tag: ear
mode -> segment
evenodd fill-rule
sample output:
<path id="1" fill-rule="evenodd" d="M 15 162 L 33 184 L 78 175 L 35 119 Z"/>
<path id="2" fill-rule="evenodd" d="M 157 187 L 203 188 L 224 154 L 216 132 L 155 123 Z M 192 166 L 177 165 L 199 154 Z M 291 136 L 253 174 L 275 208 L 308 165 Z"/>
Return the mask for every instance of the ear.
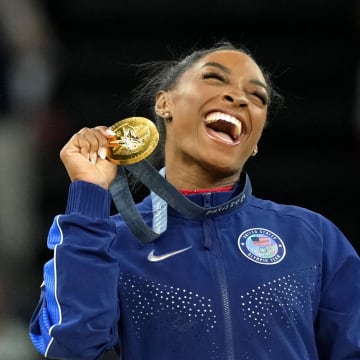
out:
<path id="1" fill-rule="evenodd" d="M 159 91 L 156 96 L 155 109 L 156 114 L 161 117 L 164 117 L 164 114 L 170 114 L 170 109 L 169 102 L 170 104 L 168 93 L 164 91 Z"/>
<path id="2" fill-rule="evenodd" d="M 251 156 L 256 156 L 258 152 L 258 145 L 256 144 L 255 148 L 254 148 L 252 153 Z"/>

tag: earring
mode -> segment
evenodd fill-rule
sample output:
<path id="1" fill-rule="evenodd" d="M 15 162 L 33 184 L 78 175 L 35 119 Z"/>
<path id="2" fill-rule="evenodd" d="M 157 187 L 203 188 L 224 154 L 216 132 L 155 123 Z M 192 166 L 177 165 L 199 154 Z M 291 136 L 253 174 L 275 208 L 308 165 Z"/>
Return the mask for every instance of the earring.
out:
<path id="1" fill-rule="evenodd" d="M 258 152 L 258 147 L 256 146 L 253 151 L 252 150 L 251 156 L 256 156 Z"/>
<path id="2" fill-rule="evenodd" d="M 170 112 L 168 111 L 166 111 L 162 113 L 163 118 L 166 120 L 170 120 L 172 117 Z"/>

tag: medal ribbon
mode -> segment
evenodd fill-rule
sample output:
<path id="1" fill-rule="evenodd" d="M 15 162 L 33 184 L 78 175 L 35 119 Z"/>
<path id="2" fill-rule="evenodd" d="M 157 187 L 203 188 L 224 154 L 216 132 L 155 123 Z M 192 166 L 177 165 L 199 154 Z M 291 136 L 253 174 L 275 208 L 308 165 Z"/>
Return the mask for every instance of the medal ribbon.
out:
<path id="1" fill-rule="evenodd" d="M 245 185 L 243 191 L 233 198 L 218 206 L 212 207 L 201 207 L 190 200 L 164 178 L 164 168 L 159 173 L 145 158 L 142 161 L 127 165 L 119 166 L 117 175 L 110 189 L 115 206 L 133 234 L 139 241 L 145 244 L 155 240 L 159 236 L 166 230 L 166 207 L 168 205 L 183 215 L 190 218 L 204 218 L 226 213 L 238 207 L 242 206 L 251 193 L 251 185 L 247 174 L 243 173 L 245 177 Z M 151 192 L 153 211 L 153 230 L 146 224 L 137 209 L 128 185 L 126 174 L 124 167 L 141 181 Z"/>

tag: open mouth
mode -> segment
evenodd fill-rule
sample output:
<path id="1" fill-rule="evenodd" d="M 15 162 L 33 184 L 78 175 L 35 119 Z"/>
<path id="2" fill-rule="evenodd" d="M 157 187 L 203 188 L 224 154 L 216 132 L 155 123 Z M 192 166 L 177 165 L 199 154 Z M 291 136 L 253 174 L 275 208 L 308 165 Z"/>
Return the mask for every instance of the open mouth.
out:
<path id="1" fill-rule="evenodd" d="M 238 140 L 241 134 L 243 126 L 240 120 L 230 115 L 220 112 L 212 112 L 206 116 L 205 123 L 210 135 L 215 138 L 226 143 L 230 143 L 232 144 Z"/>

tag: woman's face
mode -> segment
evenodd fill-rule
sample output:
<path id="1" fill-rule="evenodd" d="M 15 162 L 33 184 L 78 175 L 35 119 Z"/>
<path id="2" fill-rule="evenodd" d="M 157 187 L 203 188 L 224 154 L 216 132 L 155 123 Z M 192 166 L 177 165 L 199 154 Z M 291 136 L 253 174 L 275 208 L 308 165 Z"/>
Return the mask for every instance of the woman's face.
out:
<path id="1" fill-rule="evenodd" d="M 245 163 L 256 147 L 262 133 L 266 119 L 269 96 L 263 74 L 255 62 L 246 54 L 232 50 L 223 50 L 208 54 L 196 63 L 182 75 L 173 89 L 158 96 L 157 106 L 171 113 L 172 119 L 167 125 L 167 132 L 165 152 L 166 164 L 189 165 L 196 164 L 204 169 L 227 175 L 239 173 Z"/>

